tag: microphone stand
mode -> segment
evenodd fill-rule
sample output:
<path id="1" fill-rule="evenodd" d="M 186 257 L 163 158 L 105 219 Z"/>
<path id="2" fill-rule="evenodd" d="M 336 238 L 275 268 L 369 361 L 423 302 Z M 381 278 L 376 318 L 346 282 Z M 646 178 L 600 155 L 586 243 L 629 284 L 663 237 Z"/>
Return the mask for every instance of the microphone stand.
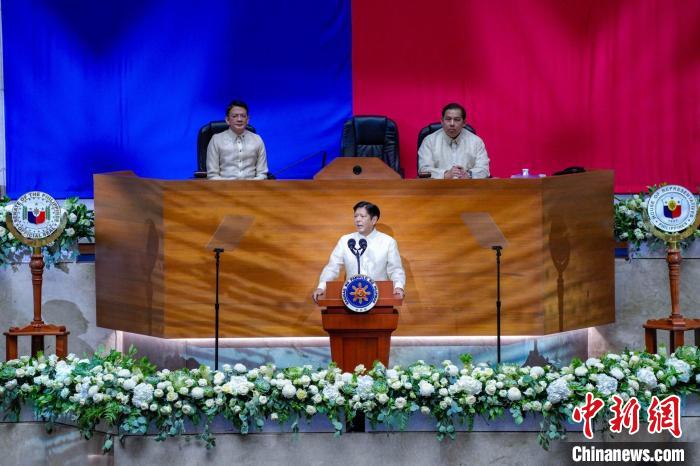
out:
<path id="1" fill-rule="evenodd" d="M 222 248 L 214 248 L 216 267 L 215 295 L 215 353 L 214 357 L 215 361 L 215 370 L 218 370 L 219 354 L 219 283 L 220 261 L 220 254 L 225 250 Z"/>
<path id="2" fill-rule="evenodd" d="M 500 262 L 502 246 L 498 245 L 496 246 L 492 246 L 492 248 L 496 253 L 497 277 L 497 291 L 496 306 L 497 314 L 496 312 L 497 328 L 497 364 L 500 365 L 501 361 L 501 311 L 500 288 L 501 281 L 500 270 Z"/>

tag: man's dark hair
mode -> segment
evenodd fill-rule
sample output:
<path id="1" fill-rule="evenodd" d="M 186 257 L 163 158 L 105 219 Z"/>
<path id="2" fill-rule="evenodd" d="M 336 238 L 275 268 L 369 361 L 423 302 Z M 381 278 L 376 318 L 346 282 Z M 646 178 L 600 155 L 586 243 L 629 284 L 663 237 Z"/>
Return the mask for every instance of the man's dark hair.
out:
<path id="1" fill-rule="evenodd" d="M 365 208 L 370 217 L 371 218 L 375 217 L 380 218 L 380 210 L 378 206 L 372 203 L 365 201 L 359 201 L 353 208 L 353 213 L 360 208 Z"/>
<path id="2" fill-rule="evenodd" d="M 250 113 L 249 112 L 248 105 L 244 102 L 240 100 L 233 100 L 228 106 L 226 112 L 226 117 L 228 117 L 231 110 L 234 106 L 243 108 L 246 110 L 246 114 Z"/>
<path id="3" fill-rule="evenodd" d="M 453 102 L 454 103 L 449 103 L 443 108 L 442 113 L 442 118 L 444 118 L 447 111 L 450 110 L 460 110 L 462 115 L 462 117 L 466 122 L 466 112 L 465 108 L 461 105 Z"/>

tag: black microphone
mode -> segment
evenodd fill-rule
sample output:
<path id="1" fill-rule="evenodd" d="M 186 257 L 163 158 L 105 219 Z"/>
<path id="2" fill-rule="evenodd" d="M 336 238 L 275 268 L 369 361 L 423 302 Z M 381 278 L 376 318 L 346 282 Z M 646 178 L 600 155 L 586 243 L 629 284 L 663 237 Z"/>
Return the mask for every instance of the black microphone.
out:
<path id="1" fill-rule="evenodd" d="M 353 253 L 354 254 L 356 244 L 356 240 L 352 238 L 350 238 L 347 243 L 348 247 Z"/>
<path id="2" fill-rule="evenodd" d="M 367 248 L 367 243 L 366 239 L 360 239 L 359 242 L 360 251 L 360 255 L 362 255 L 365 251 Z"/>

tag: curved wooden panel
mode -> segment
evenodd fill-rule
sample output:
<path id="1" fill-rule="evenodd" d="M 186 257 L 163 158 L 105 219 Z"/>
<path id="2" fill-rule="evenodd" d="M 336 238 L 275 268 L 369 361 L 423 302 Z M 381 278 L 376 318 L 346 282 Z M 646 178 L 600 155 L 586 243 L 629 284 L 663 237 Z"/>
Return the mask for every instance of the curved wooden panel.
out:
<path id="1" fill-rule="evenodd" d="M 382 214 L 378 228 L 397 239 L 407 277 L 407 288 L 396 335 L 495 335 L 495 258 L 493 250 L 481 248 L 461 219 L 463 212 L 487 212 L 509 241 L 502 258 L 503 335 L 539 335 L 614 322 L 613 172 L 600 171 L 545 179 L 272 181 L 164 181 L 106 175 L 95 175 L 97 309 L 99 326 L 162 337 L 207 337 L 213 334 L 214 254 L 205 248 L 225 215 L 252 216 L 254 221 L 237 248 L 221 255 L 221 334 L 226 337 L 323 336 L 319 311 L 310 298 L 320 273 L 340 235 L 353 231 L 352 206 L 361 199 L 379 204 Z"/>

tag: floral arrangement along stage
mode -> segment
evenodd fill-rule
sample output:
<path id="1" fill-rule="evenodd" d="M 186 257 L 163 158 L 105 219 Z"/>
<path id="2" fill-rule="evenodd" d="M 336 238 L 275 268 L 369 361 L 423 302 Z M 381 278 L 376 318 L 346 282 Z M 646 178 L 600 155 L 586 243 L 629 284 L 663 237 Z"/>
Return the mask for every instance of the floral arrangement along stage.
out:
<path id="1" fill-rule="evenodd" d="M 384 368 L 380 363 L 368 371 L 359 366 L 353 373 L 344 373 L 334 366 L 315 370 L 308 366 L 279 369 L 270 364 L 251 369 L 239 364 L 214 371 L 205 365 L 197 369 L 158 370 L 145 359 L 134 359 L 134 349 L 125 354 L 114 351 L 83 360 L 71 354 L 63 361 L 54 356 L 25 357 L 0 364 L 0 409 L 6 418 L 17 420 L 22 406 L 32 405 L 37 419 L 51 424 L 62 419 L 75 422 L 86 438 L 90 438 L 99 423 L 103 423 L 121 438 L 127 434 L 145 435 L 149 428 L 156 430 L 160 439 L 184 434 L 186 419 L 197 426 L 208 447 L 215 444 L 209 427 L 216 416 L 222 416 L 242 434 L 263 429 L 267 420 L 291 424 L 291 430 L 297 430 L 299 421 L 320 415 L 329 418 L 338 436 L 343 431 L 343 422 L 363 413 L 372 425 L 380 424 L 392 429 L 405 429 L 411 416 L 433 417 L 438 438 L 454 437 L 457 425 L 470 429 L 476 415 L 491 420 L 509 414 L 517 425 L 527 416 L 541 416 L 540 444 L 547 449 L 550 441 L 566 436 L 564 424 L 590 392 L 611 406 L 614 394 L 626 401 L 635 396 L 643 408 L 649 407 L 653 396 L 661 398 L 698 392 L 700 377 L 700 352 L 697 347 L 685 346 L 669 356 L 630 351 L 572 363 L 560 369 L 549 366 L 522 367 L 504 364 L 496 368 L 483 364 L 472 364 L 470 356 L 463 356 L 461 368 L 447 360 L 437 367 L 420 361 L 407 367 Z M 608 410 L 601 410 L 597 419 L 604 421 L 610 417 Z M 112 434 L 108 434 L 104 449 L 112 448 Z"/>
<path id="2" fill-rule="evenodd" d="M 42 248 L 46 266 L 49 267 L 61 259 L 75 260 L 78 254 L 76 245 L 79 240 L 86 239 L 91 242 L 94 238 L 94 211 L 87 208 L 85 204 L 80 202 L 77 197 L 72 197 L 65 200 L 61 210 L 67 214 L 67 224 L 61 236 L 51 244 Z M 31 248 L 22 243 L 8 230 L 5 220 L 5 212 L 11 212 L 14 205 L 7 196 L 0 196 L 0 267 L 4 267 L 17 260 L 21 259 L 23 255 L 31 254 Z"/>
<path id="3" fill-rule="evenodd" d="M 653 246 L 661 246 L 661 240 L 654 236 L 647 227 L 643 220 L 643 213 L 647 208 L 647 203 L 650 196 L 658 189 L 668 184 L 666 182 L 659 185 L 649 186 L 646 192 L 642 192 L 634 195 L 628 198 L 615 198 L 614 211 L 614 236 L 617 241 L 626 241 L 633 246 L 635 250 L 639 250 L 642 243 L 646 242 Z M 696 230 L 689 238 L 680 243 L 681 247 L 686 247 L 696 239 L 700 237 L 700 230 Z"/>

